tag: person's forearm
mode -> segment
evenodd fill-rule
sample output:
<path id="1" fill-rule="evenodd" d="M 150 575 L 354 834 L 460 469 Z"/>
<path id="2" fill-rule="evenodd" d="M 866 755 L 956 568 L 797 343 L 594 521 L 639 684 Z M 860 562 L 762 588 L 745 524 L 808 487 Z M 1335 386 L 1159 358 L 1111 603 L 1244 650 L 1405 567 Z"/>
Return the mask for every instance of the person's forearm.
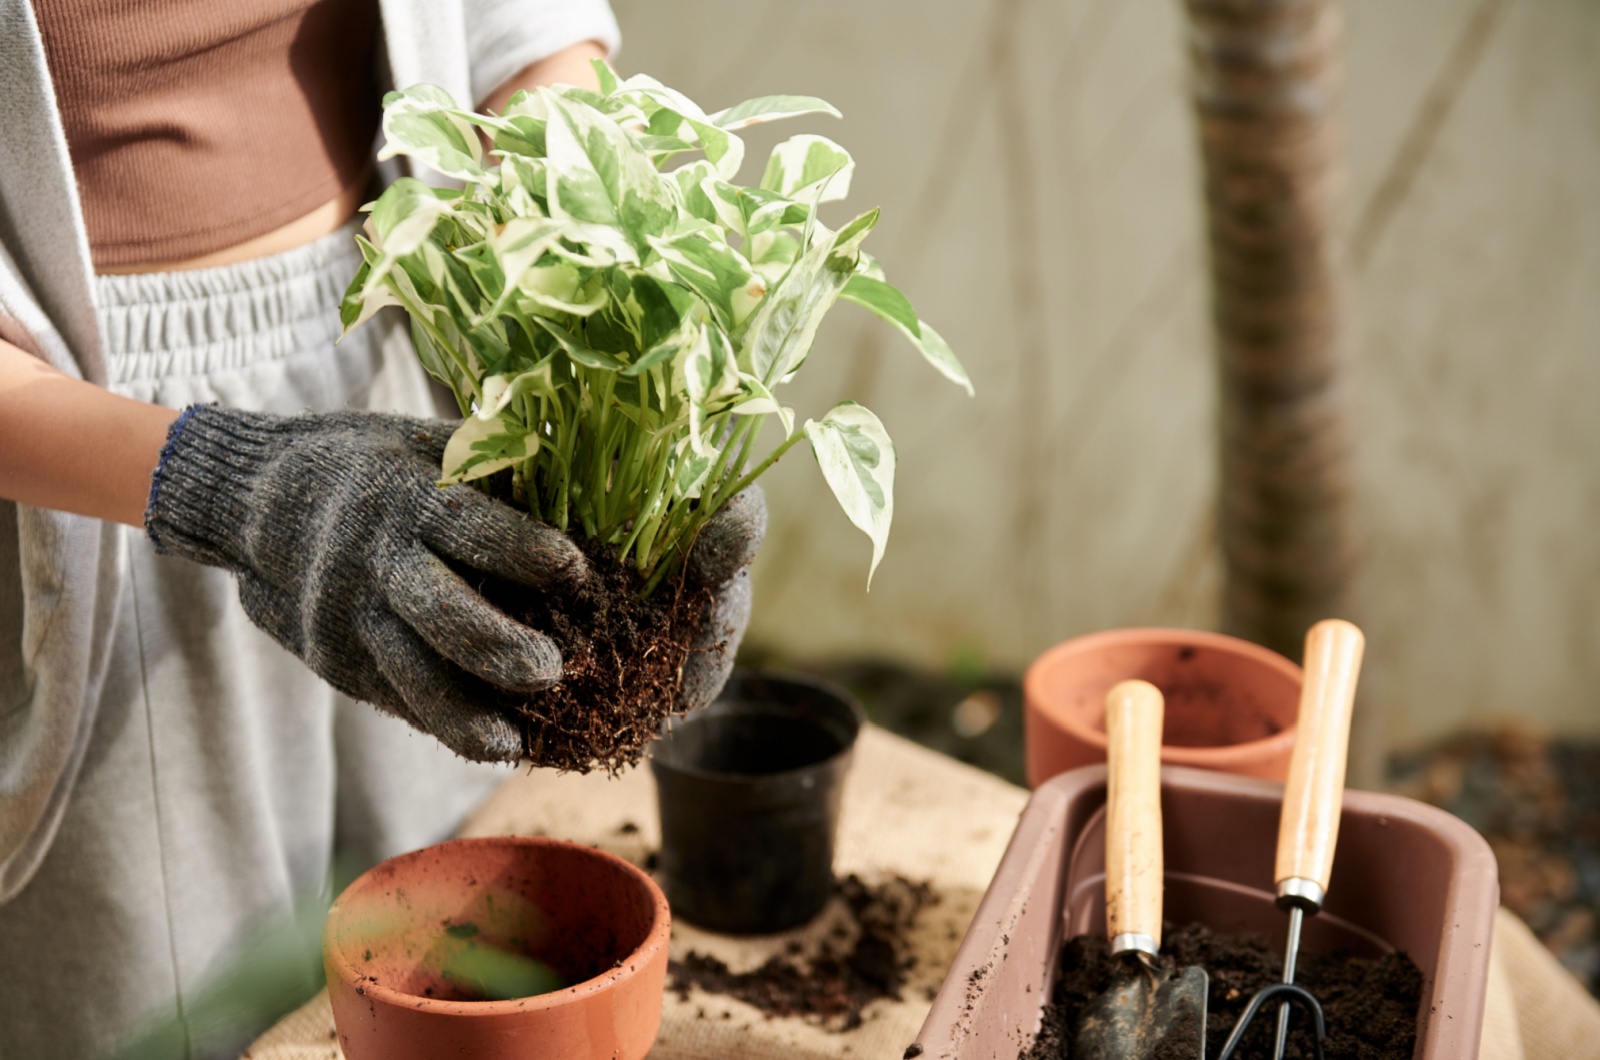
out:
<path id="1" fill-rule="evenodd" d="M 140 526 L 149 495 L 151 477 L 176 411 L 118 396 L 92 384 L 64 376 L 17 347 L 0 340 L 0 498 L 73 513 Z"/>
<path id="2" fill-rule="evenodd" d="M 599 81 L 591 64 L 592 60 L 606 58 L 606 48 L 596 41 L 586 41 L 569 47 L 530 65 L 509 79 L 480 103 L 480 110 L 498 112 L 502 111 L 510 97 L 520 90 L 529 90 L 542 85 L 569 84 L 594 90 L 599 88 Z"/>

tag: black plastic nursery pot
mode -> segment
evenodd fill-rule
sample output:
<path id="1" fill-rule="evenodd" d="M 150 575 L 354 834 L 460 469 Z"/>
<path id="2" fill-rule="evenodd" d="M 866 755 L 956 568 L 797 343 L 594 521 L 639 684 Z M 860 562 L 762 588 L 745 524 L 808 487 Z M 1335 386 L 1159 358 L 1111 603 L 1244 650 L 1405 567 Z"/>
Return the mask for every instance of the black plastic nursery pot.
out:
<path id="1" fill-rule="evenodd" d="M 843 783 L 864 715 L 858 703 L 842 690 L 826 682 L 799 675 L 735 672 L 716 703 L 675 724 L 650 748 L 651 767 L 658 789 L 661 824 L 660 873 L 674 917 L 728 935 L 778 932 L 806 922 L 819 913 L 832 894 L 834 843 Z"/>

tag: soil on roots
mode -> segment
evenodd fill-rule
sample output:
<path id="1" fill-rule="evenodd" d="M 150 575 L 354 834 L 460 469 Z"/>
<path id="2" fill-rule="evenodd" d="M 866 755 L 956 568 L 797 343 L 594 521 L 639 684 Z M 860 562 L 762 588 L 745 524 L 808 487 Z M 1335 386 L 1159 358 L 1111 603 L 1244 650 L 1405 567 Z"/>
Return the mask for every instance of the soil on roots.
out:
<path id="1" fill-rule="evenodd" d="M 593 575 L 576 593 L 548 594 L 512 585 L 485 586 L 485 595 L 511 617 L 549 636 L 562 651 L 562 680 L 538 694 L 504 693 L 500 701 L 522 724 L 525 757 L 535 765 L 582 773 L 598 767 L 614 773 L 639 761 L 645 748 L 675 709 L 684 666 L 712 596 L 711 590 L 669 577 L 645 600 L 638 596 L 644 582 L 633 567 L 618 563 L 609 545 L 580 541 Z"/>

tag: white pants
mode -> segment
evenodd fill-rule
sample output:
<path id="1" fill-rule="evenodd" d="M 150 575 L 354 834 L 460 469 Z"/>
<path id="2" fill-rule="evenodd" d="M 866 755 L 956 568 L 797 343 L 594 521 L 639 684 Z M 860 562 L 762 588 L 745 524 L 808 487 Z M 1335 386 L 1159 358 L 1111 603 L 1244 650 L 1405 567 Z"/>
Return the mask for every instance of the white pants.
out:
<path id="1" fill-rule="evenodd" d="M 60 1060 L 105 1057 L 152 1017 L 180 1014 L 211 971 L 236 959 L 249 933 L 321 888 L 334 857 L 357 867 L 444 837 L 506 770 L 466 763 L 404 724 L 336 693 L 244 617 L 230 573 L 156 554 L 141 530 L 122 534 L 127 560 L 111 663 L 87 753 L 62 825 L 38 872 L 18 897 L 0 908 L 0 1057 L 9 1060 Z M 432 414 L 433 402 L 399 321 L 374 319 L 338 346 L 338 301 L 361 261 L 348 228 L 307 246 L 241 265 L 169 274 L 100 277 L 98 295 L 113 388 L 123 395 L 175 408 L 200 401 L 284 414 L 341 407 Z"/>

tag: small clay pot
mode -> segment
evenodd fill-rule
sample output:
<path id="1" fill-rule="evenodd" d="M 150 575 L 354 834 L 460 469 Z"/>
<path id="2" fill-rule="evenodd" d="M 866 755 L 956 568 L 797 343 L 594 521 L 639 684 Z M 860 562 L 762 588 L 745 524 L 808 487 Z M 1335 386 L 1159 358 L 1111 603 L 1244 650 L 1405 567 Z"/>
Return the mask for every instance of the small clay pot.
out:
<path id="1" fill-rule="evenodd" d="M 1136 628 L 1107 631 L 1074 638 L 1049 649 L 1029 667 L 1024 680 L 1026 770 L 1031 788 L 1062 772 L 1105 761 L 1104 703 L 1107 692 L 1120 681 L 1137 678 L 1153 683 L 1166 697 L 1161 762 L 1281 781 L 1287 779 L 1303 672 L 1297 664 L 1265 648 L 1227 635 L 1184 629 Z"/>
<path id="2" fill-rule="evenodd" d="M 716 702 L 677 724 L 651 748 L 651 768 L 658 788 L 662 841 L 659 870 L 675 916 L 704 928 L 728 934 L 761 934 L 784 930 L 809 921 L 822 910 L 833 891 L 833 855 L 843 781 L 864 715 L 857 701 L 830 683 L 797 675 L 735 672 Z"/>
<path id="3" fill-rule="evenodd" d="M 1341 948 L 1363 958 L 1399 949 L 1423 972 L 1415 1060 L 1462 1060 L 1477 1056 L 1488 980 L 1490 942 L 1499 894 L 1495 859 L 1485 840 L 1467 824 L 1437 808 L 1395 795 L 1346 790 L 1330 885 L 1323 913 L 1306 920 L 1301 953 L 1327 953 Z M 1081 768 L 1052 779 L 1034 793 L 913 1048 L 926 1060 L 1013 1060 L 1029 1046 L 1052 990 L 1062 943 L 1075 935 L 1105 932 L 1105 766 Z M 1178 767 L 1162 768 L 1165 920 L 1179 926 L 1199 921 L 1217 932 L 1259 932 L 1281 956 L 1288 920 L 1275 903 L 1273 880 L 1283 785 Z"/>
<path id="4" fill-rule="evenodd" d="M 480 1060 L 520 1060 L 532 1056 L 603 1060 L 643 1060 L 659 1031 L 671 923 L 665 897 L 647 874 L 620 858 L 577 844 L 543 838 L 497 837 L 443 842 L 384 862 L 352 882 L 331 907 L 324 930 L 324 959 L 336 1028 L 346 1060 L 434 1060 L 446 1056 L 470 1056 Z M 548 989 L 532 996 L 513 996 L 531 989 Z"/>

